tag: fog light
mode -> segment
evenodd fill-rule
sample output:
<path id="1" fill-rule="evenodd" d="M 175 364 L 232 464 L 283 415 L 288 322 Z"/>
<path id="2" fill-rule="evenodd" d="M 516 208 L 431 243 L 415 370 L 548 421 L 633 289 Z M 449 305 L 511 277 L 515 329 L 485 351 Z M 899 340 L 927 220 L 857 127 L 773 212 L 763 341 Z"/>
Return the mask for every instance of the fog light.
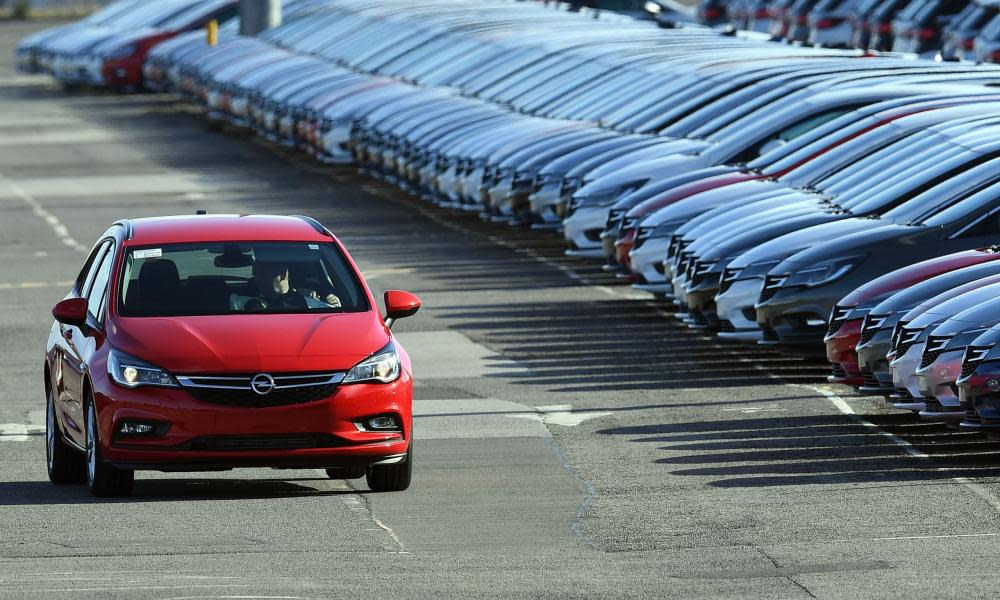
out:
<path id="1" fill-rule="evenodd" d="M 383 416 L 381 417 L 375 417 L 367 420 L 367 424 L 368 428 L 374 430 L 381 430 L 396 429 L 397 427 L 394 417 L 388 416 Z"/>
<path id="2" fill-rule="evenodd" d="M 124 421 L 119 425 L 119 433 L 125 435 L 143 435 L 152 433 L 154 429 L 153 424 Z"/>

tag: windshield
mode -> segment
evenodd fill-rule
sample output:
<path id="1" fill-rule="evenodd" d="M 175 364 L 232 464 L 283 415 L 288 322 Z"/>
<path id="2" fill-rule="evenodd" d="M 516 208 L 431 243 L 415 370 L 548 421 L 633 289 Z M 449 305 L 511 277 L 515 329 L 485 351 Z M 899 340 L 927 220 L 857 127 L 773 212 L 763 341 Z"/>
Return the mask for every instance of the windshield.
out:
<path id="1" fill-rule="evenodd" d="M 216 243 L 179 244 L 130 249 L 124 259 L 119 287 L 118 312 L 120 316 L 172 316 L 217 315 L 251 313 L 304 313 L 363 312 L 369 310 L 369 304 L 355 273 L 337 246 L 331 243 L 321 244 L 298 242 L 229 242 Z"/>

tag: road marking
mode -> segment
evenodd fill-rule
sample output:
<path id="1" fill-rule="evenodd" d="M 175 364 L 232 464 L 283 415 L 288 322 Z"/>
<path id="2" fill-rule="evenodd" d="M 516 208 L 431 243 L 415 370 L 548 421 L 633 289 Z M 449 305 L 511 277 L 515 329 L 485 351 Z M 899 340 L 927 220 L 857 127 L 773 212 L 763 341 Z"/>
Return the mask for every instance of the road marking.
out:
<path id="1" fill-rule="evenodd" d="M 9 283 L 0 283 L 0 290 L 28 289 L 47 288 L 61 288 L 69 286 L 74 283 L 71 281 L 58 281 L 56 282 L 31 282 Z"/>
<path id="2" fill-rule="evenodd" d="M 890 432 L 885 431 L 855 412 L 846 401 L 827 386 L 800 384 L 793 384 L 794 386 L 811 390 L 821 395 L 831 402 L 839 411 L 867 429 L 886 439 L 899 447 L 908 455 L 917 459 L 931 461 L 932 457 L 916 448 L 913 444 Z M 966 477 L 954 476 L 951 480 L 964 486 L 1000 513 L 1000 499 L 986 488 Z M 949 472 L 953 469 L 945 468 L 935 468 L 939 472 Z"/>
<path id="3" fill-rule="evenodd" d="M 42 206 L 34 197 L 29 194 L 21 187 L 0 173 L 0 183 L 4 184 L 10 191 L 13 195 L 18 197 L 32 209 L 35 215 L 46 221 L 63 244 L 79 252 L 87 252 L 87 248 L 81 244 L 71 236 L 68 229 L 60 221 L 57 217 Z"/>
<path id="4" fill-rule="evenodd" d="M 937 539 L 960 538 L 983 537 L 995 537 L 999 535 L 998 533 L 976 533 L 974 534 L 949 534 L 935 535 L 913 536 L 886 537 L 874 538 L 870 541 L 899 541 L 914 540 Z"/>
<path id="5" fill-rule="evenodd" d="M 535 406 L 537 412 L 524 414 L 510 414 L 509 417 L 536 420 L 546 425 L 551 424 L 569 427 L 576 426 L 588 420 L 611 415 L 613 412 L 603 411 L 590 411 L 574 412 L 571 404 L 559 404 L 561 405 Z"/>
<path id="6" fill-rule="evenodd" d="M 33 436 L 44 434 L 45 427 L 32 426 L 21 423 L 9 423 L 7 424 L 0 424 L 0 442 L 22 442 L 27 441 Z"/>

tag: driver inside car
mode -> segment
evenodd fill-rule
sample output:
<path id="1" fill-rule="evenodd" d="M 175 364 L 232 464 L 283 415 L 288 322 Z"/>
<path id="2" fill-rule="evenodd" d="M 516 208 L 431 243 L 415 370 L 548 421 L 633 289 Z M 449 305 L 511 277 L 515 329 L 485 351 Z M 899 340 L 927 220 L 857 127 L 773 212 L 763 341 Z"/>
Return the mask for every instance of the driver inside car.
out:
<path id="1" fill-rule="evenodd" d="M 231 308 L 235 310 L 258 311 L 273 309 L 341 308 L 341 301 L 335 294 L 329 293 L 322 297 L 314 290 L 298 289 L 291 286 L 288 266 L 281 263 L 256 261 L 253 266 L 251 285 L 257 291 L 255 296 L 244 296 L 237 294 L 231 295 Z"/>

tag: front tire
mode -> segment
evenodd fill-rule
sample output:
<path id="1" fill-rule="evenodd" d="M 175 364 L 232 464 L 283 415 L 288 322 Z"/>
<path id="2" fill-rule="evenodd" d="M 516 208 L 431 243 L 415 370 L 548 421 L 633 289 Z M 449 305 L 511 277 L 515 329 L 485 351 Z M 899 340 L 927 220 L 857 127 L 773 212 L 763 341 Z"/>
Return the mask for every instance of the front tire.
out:
<path id="1" fill-rule="evenodd" d="M 390 465 L 376 465 L 368 467 L 366 473 L 367 484 L 373 492 L 386 492 L 405 491 L 411 483 L 413 447 L 411 442 L 404 462 Z"/>
<path id="2" fill-rule="evenodd" d="M 131 494 L 134 481 L 134 471 L 116 468 L 104 462 L 101 457 L 99 431 L 95 405 L 92 399 L 87 403 L 86 414 L 86 446 L 87 484 L 93 496 L 102 497 L 127 496 Z"/>
<path id="3" fill-rule="evenodd" d="M 59 429 L 52 389 L 46 389 L 46 396 L 47 405 L 46 412 L 46 451 L 48 477 L 52 483 L 58 485 L 82 483 L 86 481 L 86 463 L 84 457 L 66 444 Z"/>

